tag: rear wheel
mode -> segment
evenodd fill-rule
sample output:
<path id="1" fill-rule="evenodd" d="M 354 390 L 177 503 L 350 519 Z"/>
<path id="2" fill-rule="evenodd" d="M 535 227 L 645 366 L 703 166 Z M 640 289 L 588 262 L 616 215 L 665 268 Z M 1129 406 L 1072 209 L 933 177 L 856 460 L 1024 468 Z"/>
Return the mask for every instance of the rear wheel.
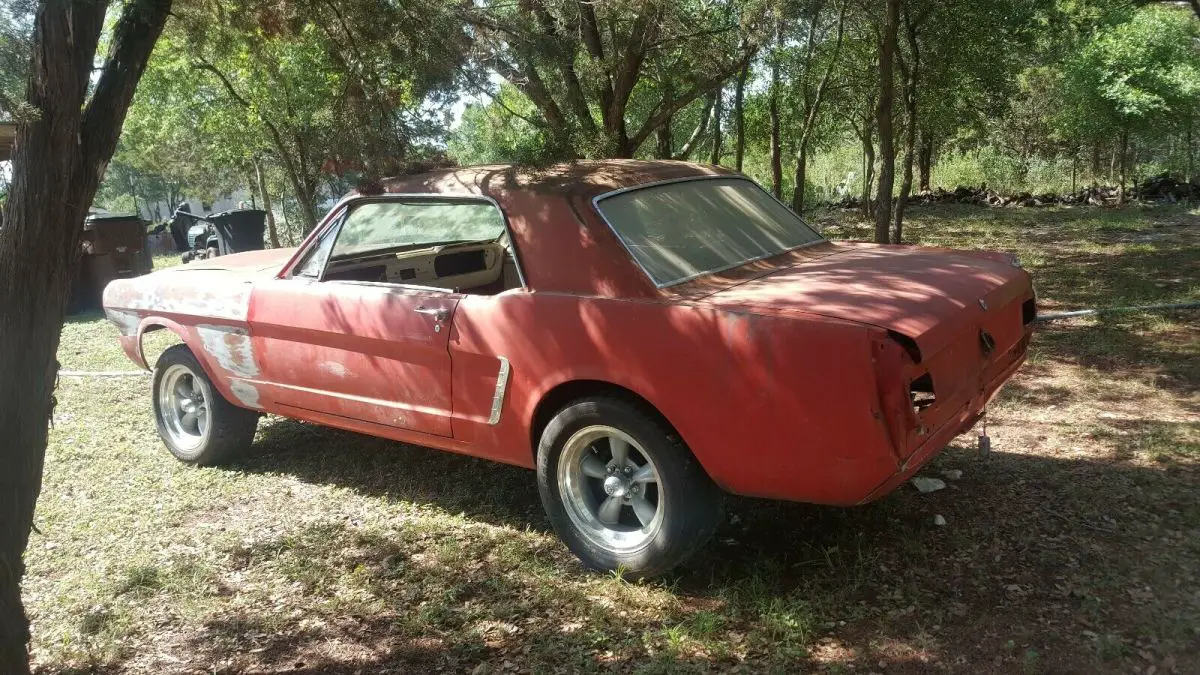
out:
<path id="1" fill-rule="evenodd" d="M 260 414 L 233 405 L 220 395 L 185 344 L 169 347 L 158 359 L 155 369 L 153 388 L 153 404 L 158 431 L 165 445 L 176 458 L 185 463 L 206 466 L 220 463 L 251 444 Z"/>
<path id="2" fill-rule="evenodd" d="M 579 400 L 563 408 L 543 431 L 538 454 L 538 479 L 543 504 L 557 533 L 586 566 L 599 570 L 622 570 L 636 578 L 659 575 L 683 562 L 710 539 L 722 516 L 722 494 L 688 450 L 668 428 L 633 404 L 618 398 L 600 397 Z"/>

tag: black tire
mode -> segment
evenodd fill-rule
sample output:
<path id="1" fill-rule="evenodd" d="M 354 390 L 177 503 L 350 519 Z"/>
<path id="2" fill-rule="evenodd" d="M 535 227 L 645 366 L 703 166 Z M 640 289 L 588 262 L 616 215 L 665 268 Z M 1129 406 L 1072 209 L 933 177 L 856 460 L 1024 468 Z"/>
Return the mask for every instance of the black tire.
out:
<path id="1" fill-rule="evenodd" d="M 209 245 L 206 250 L 206 259 L 211 259 L 220 256 L 219 248 L 214 245 Z"/>
<path id="2" fill-rule="evenodd" d="M 540 496 L 553 528 L 568 547 L 589 568 L 601 571 L 620 570 L 631 579 L 658 576 L 680 565 L 710 540 L 723 517 L 723 494 L 676 434 L 635 402 L 612 396 L 597 396 L 577 400 L 562 408 L 551 420 L 541 435 L 537 457 L 537 468 Z M 643 486 L 644 497 L 649 498 L 653 489 L 656 500 L 655 520 L 649 525 L 634 521 L 632 525 L 646 540 L 623 549 L 606 545 L 577 520 L 580 509 L 566 503 L 563 490 L 573 491 L 563 480 L 560 468 L 566 445 L 593 429 L 613 428 L 636 442 L 631 451 L 641 456 L 657 470 L 653 487 Z M 592 492 L 594 502 L 614 498 L 605 480 L 602 493 Z M 599 449 L 593 445 L 588 452 L 597 453 Z M 614 459 L 607 464 L 611 473 Z M 662 510 L 659 522 L 657 508 Z"/>
<path id="3" fill-rule="evenodd" d="M 253 440 L 260 414 L 234 405 L 225 399 L 213 385 L 192 353 L 185 344 L 177 344 L 165 350 L 156 363 L 153 381 L 152 397 L 155 419 L 159 434 L 169 451 L 183 463 L 200 466 L 211 466 L 224 462 L 248 447 Z M 179 383 L 179 378 L 190 376 L 192 389 L 198 388 L 202 392 L 201 407 L 206 410 L 204 431 L 199 431 L 193 443 L 182 442 L 179 423 L 163 405 L 174 405 L 169 401 L 165 401 L 164 386 L 173 387 Z"/>

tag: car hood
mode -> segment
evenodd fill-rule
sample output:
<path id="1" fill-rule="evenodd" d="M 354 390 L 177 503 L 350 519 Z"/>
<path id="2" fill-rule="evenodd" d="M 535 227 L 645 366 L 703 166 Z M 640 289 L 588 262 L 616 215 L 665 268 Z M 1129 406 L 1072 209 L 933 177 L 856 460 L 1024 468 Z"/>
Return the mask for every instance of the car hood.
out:
<path id="1" fill-rule="evenodd" d="M 703 298 L 700 303 L 727 309 L 774 314 L 812 314 L 863 323 L 898 332 L 914 340 L 925 354 L 932 354 L 944 347 L 962 316 L 975 316 L 987 307 L 999 307 L 1025 294 L 1030 285 L 1028 274 L 1014 264 L 1016 260 L 1007 254 L 857 243 L 842 243 L 831 254 L 787 267 L 727 288 Z"/>
<path id="2" fill-rule="evenodd" d="M 200 260 L 167 269 L 171 271 L 186 271 L 209 270 L 234 271 L 245 273 L 257 273 L 264 272 L 277 273 L 282 267 L 293 255 L 297 249 L 293 247 L 286 248 L 268 249 L 238 253 Z"/>

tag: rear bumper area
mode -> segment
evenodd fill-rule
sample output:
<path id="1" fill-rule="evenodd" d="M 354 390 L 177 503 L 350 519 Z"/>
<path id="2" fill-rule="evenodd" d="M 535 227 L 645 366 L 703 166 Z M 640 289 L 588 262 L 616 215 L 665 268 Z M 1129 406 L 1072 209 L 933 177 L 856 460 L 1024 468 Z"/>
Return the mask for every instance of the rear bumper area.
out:
<path id="1" fill-rule="evenodd" d="M 985 374 L 984 383 L 976 394 L 964 404 L 921 445 L 907 458 L 894 475 L 872 490 L 858 505 L 866 504 L 885 496 L 914 475 L 926 464 L 936 456 L 956 437 L 970 430 L 983 415 L 987 406 L 1007 381 L 1020 367 L 1026 359 L 1030 336 L 1028 332 L 1010 353 L 1010 361 L 997 370 Z"/>

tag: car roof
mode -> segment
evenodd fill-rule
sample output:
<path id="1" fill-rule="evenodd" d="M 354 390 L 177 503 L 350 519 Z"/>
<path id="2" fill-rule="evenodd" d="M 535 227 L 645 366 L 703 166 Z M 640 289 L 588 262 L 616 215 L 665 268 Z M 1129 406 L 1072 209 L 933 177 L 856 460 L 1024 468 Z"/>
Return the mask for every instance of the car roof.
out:
<path id="1" fill-rule="evenodd" d="M 677 161 L 657 160 L 608 159 L 604 160 L 583 160 L 540 167 L 507 164 L 453 168 L 385 179 L 377 186 L 369 186 L 360 190 L 360 194 L 385 193 L 425 193 L 470 194 L 495 197 L 499 193 L 514 191 L 553 193 L 563 196 L 591 198 L 614 190 L 663 181 L 717 175 L 735 175 L 733 171 L 722 167 Z"/>
<path id="2" fill-rule="evenodd" d="M 527 286 L 532 290 L 611 298 L 660 298 L 660 292 L 589 202 L 595 197 L 617 190 L 666 181 L 719 176 L 740 176 L 736 172 L 721 167 L 684 162 L 614 159 L 578 161 L 539 167 L 500 165 L 445 169 L 364 183 L 347 198 L 413 194 L 473 196 L 494 200 L 503 211 Z"/>

